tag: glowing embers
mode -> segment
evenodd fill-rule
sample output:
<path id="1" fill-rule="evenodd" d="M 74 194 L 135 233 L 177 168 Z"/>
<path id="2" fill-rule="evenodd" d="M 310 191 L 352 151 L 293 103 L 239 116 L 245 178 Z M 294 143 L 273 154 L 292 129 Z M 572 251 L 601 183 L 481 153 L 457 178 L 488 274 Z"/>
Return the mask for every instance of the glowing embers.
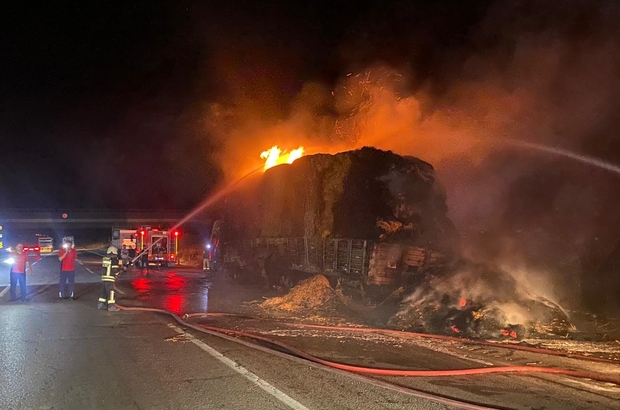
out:
<path id="1" fill-rule="evenodd" d="M 289 152 L 283 151 L 276 145 L 261 153 L 260 157 L 265 160 L 264 171 L 274 166 L 282 164 L 290 164 L 299 158 L 303 156 L 304 152 L 304 148 L 300 147 Z"/>

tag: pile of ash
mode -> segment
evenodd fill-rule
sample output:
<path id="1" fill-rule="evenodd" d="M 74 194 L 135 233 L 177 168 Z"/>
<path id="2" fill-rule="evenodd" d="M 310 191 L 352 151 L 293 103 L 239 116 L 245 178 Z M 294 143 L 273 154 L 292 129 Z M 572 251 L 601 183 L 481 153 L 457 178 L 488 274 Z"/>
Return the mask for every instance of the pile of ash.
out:
<path id="1" fill-rule="evenodd" d="M 567 316 L 559 306 L 545 298 L 527 291 L 507 272 L 481 265 L 467 263 L 452 271 L 438 275 L 425 277 L 414 285 L 400 288 L 390 299 L 392 303 L 380 305 L 385 318 L 386 309 L 392 308 L 392 314 L 386 324 L 390 327 L 411 331 L 489 339 L 503 338 L 546 337 L 566 336 L 574 330 Z"/>

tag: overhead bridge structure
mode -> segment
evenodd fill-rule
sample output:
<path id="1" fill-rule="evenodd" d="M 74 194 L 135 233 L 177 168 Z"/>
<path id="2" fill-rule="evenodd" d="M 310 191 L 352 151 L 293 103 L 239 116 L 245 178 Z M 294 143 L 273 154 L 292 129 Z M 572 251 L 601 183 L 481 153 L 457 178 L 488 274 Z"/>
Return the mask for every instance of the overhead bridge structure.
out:
<path id="1" fill-rule="evenodd" d="M 0 226 L 8 226 L 14 229 L 41 229 L 50 228 L 54 229 L 58 228 L 69 229 L 106 228 L 114 226 L 140 226 L 144 225 L 168 227 L 175 225 L 187 215 L 190 211 L 178 210 L 149 210 L 139 209 L 125 210 L 91 209 L 58 210 L 52 209 L 0 209 Z M 194 218 L 191 223 L 209 223 L 209 221 L 200 218 Z"/>

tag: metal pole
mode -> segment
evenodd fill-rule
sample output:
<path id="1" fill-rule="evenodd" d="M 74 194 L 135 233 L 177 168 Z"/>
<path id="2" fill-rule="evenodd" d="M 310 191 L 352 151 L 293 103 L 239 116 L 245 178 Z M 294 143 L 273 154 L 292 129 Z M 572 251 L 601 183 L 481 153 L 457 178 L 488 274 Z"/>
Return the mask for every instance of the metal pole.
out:
<path id="1" fill-rule="evenodd" d="M 178 255 L 178 234 L 175 234 L 175 256 L 177 266 L 179 264 Z"/>

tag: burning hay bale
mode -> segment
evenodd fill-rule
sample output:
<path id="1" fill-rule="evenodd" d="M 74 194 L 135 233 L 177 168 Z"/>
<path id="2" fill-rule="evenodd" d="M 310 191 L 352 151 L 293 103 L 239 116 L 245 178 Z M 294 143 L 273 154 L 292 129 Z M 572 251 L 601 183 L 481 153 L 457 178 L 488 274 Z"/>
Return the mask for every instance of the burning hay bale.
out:
<path id="1" fill-rule="evenodd" d="M 398 306 L 398 310 L 388 321 L 389 326 L 401 329 L 439 334 L 447 334 L 481 338 L 521 338 L 527 336 L 566 336 L 572 329 L 567 316 L 558 305 L 541 296 L 532 294 L 519 285 L 507 272 L 490 269 L 483 265 L 465 264 L 458 269 L 440 276 L 434 276 L 416 287 L 408 296 L 404 297 Z"/>
<path id="2" fill-rule="evenodd" d="M 441 244 L 451 244 L 456 236 L 455 229 L 447 216 L 446 195 L 431 165 L 417 158 L 400 156 L 391 152 L 366 147 L 358 150 L 344 152 L 333 155 L 321 154 L 305 156 L 288 165 L 277 166 L 267 170 L 260 178 L 252 179 L 251 186 L 243 189 L 244 193 L 229 199 L 223 212 L 230 216 L 225 219 L 237 222 L 245 215 L 240 239 L 260 237 L 275 238 L 297 237 L 318 238 L 335 237 L 373 240 L 384 239 L 433 244 L 436 249 Z"/>
<path id="3" fill-rule="evenodd" d="M 317 275 L 303 281 L 298 285 L 294 287 L 285 295 L 281 297 L 276 297 L 265 300 L 260 306 L 267 309 L 275 309 L 292 313 L 313 311 L 320 312 L 337 311 L 346 305 L 347 299 L 338 291 L 333 289 L 325 276 L 321 275 Z"/>

